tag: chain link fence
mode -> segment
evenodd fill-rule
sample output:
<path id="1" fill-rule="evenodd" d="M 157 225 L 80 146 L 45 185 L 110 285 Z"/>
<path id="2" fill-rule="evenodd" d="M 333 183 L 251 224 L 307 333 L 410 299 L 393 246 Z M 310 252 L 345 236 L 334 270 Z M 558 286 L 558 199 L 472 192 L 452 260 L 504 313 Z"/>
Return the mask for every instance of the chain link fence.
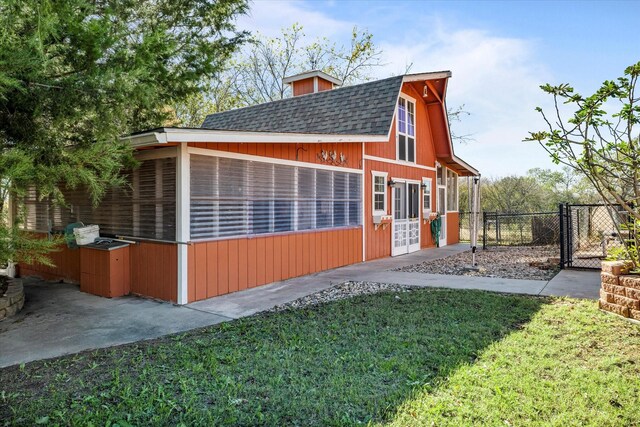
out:
<path id="1" fill-rule="evenodd" d="M 621 225 L 629 223 L 629 215 L 614 205 L 611 215 L 607 206 L 600 204 L 562 204 L 557 212 L 515 213 L 483 212 L 479 219 L 478 236 L 478 244 L 482 243 L 483 249 L 494 246 L 558 246 L 561 254 L 560 264 L 564 267 L 600 269 L 601 262 L 613 248 L 621 248 L 623 240 L 632 238 L 631 232 Z M 459 235 L 460 242 L 470 242 L 471 212 L 460 212 Z"/>
<path id="2" fill-rule="evenodd" d="M 514 213 L 483 212 L 480 218 L 478 242 L 482 242 L 483 249 L 490 246 L 535 246 L 558 245 L 560 241 L 560 229 L 558 212 Z M 460 212 L 460 222 L 459 237 L 461 242 L 470 241 L 470 223 L 472 216 L 470 212 Z"/>
<path id="3" fill-rule="evenodd" d="M 560 217 L 562 221 L 563 237 L 561 245 L 561 261 L 565 267 L 582 268 L 600 268 L 601 262 L 612 248 L 619 248 L 623 245 L 622 241 L 631 237 L 629 230 L 625 230 L 622 225 L 629 222 L 629 215 L 617 206 L 613 206 L 611 215 L 607 206 L 596 204 L 576 204 L 572 205 L 560 205 Z"/>

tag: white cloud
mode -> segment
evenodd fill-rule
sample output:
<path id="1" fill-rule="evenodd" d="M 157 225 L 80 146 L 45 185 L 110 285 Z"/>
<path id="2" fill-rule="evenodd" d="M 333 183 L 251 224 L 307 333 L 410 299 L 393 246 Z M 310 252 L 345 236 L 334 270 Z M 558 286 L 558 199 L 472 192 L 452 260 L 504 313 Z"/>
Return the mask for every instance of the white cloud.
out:
<path id="1" fill-rule="evenodd" d="M 458 134 L 472 134 L 475 141 L 457 148 L 458 154 L 487 175 L 523 174 L 531 167 L 552 167 L 549 158 L 542 148 L 533 143 L 520 142 L 530 131 L 542 129 L 544 125 L 539 114 L 534 111 L 535 106 L 550 107 L 549 98 L 539 89 L 539 85 L 552 80 L 551 74 L 537 57 L 536 41 L 498 35 L 485 30 L 453 27 L 450 20 L 442 20 L 435 16 L 415 16 L 408 21 L 404 13 L 378 5 L 380 9 L 365 22 L 352 22 L 327 14 L 332 10 L 339 10 L 319 2 L 277 1 L 256 1 L 252 4 L 250 16 L 240 20 L 239 27 L 253 31 L 258 31 L 269 36 L 277 36 L 282 28 L 297 22 L 303 25 L 306 34 L 312 38 L 326 37 L 339 43 L 348 43 L 351 29 L 355 25 L 369 29 L 374 35 L 374 39 L 383 52 L 386 65 L 376 72 L 379 77 L 403 73 L 407 64 L 413 63 L 412 72 L 452 70 L 453 76 L 449 83 L 448 106 L 455 107 L 463 104 L 472 116 L 464 117 L 463 122 L 452 124 Z"/>
<path id="2" fill-rule="evenodd" d="M 262 34 L 271 37 L 280 36 L 282 28 L 288 27 L 297 22 L 303 26 L 305 34 L 311 38 L 322 37 L 337 39 L 349 33 L 354 24 L 341 20 L 332 18 L 313 7 L 316 3 L 312 2 L 311 7 L 307 7 L 303 2 L 295 1 L 255 0 L 251 5 L 249 15 L 239 18 L 238 23 L 239 28 L 253 32 L 258 31 Z"/>
<path id="3" fill-rule="evenodd" d="M 550 74 L 535 58 L 535 43 L 528 40 L 496 36 L 486 31 L 471 29 L 451 29 L 435 19 L 427 27 L 433 29 L 420 39 L 411 30 L 400 44 L 384 42 L 380 45 L 385 53 L 386 74 L 402 72 L 406 63 L 413 63 L 412 72 L 451 70 L 452 74 L 448 89 L 447 101 L 450 108 L 465 104 L 465 110 L 472 113 L 461 122 L 452 124 L 458 134 L 472 134 L 475 141 L 457 148 L 458 153 L 482 172 L 489 175 L 523 174 L 531 167 L 552 167 L 549 158 L 542 148 L 533 143 L 520 142 L 527 136 L 529 131 L 538 130 L 543 126 L 540 115 L 533 110 L 537 106 L 548 106 L 549 99 L 538 87 L 551 78 Z"/>

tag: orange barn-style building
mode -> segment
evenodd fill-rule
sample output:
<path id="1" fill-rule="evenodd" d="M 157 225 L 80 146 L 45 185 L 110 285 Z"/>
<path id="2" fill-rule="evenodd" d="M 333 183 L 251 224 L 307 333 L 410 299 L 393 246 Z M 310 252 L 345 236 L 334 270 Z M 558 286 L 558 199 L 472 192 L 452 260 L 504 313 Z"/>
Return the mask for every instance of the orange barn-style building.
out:
<path id="1" fill-rule="evenodd" d="M 115 277 L 128 276 L 118 284 L 118 294 L 131 293 L 184 304 L 277 281 L 378 258 L 405 254 L 424 248 L 458 243 L 458 176 L 479 176 L 478 171 L 455 155 L 450 137 L 445 100 L 450 71 L 403 75 L 339 89 L 340 81 L 320 71 L 313 71 L 284 79 L 292 86 L 292 98 L 210 115 L 199 129 L 159 128 L 128 136 L 142 166 L 128 173 L 129 187 L 111 190 L 98 208 L 93 207 L 84 191 L 65 191 L 68 207 L 60 207 L 38 198 L 37 188 L 25 198 L 26 230 L 53 233 L 74 222 L 100 225 L 101 235 L 127 240 L 132 244 L 115 256 L 98 259 L 89 250 L 66 248 L 52 255 L 56 266 L 20 265 L 20 274 L 67 279 L 90 289 Z M 437 243 L 431 233 L 431 220 L 440 216 L 441 230 Z"/>

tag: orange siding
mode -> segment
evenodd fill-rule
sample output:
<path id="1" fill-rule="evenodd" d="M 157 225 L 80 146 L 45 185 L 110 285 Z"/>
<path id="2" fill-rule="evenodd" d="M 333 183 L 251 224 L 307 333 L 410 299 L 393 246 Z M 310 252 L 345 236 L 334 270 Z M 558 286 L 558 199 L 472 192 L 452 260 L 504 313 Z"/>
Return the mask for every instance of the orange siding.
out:
<path id="1" fill-rule="evenodd" d="M 362 228 L 350 228 L 348 229 L 330 230 L 238 239 L 194 243 L 189 246 L 188 254 L 189 260 L 189 283 L 188 296 L 190 302 L 242 290 L 245 282 L 249 288 L 273 282 L 359 262 L 362 251 Z M 318 254 L 322 250 L 326 264 L 320 263 Z M 320 247 L 319 243 L 325 240 L 328 243 Z M 240 248 L 248 248 L 240 254 Z M 199 254 L 206 253 L 204 257 Z"/>
<path id="2" fill-rule="evenodd" d="M 285 143 L 279 144 L 234 143 L 189 143 L 189 147 L 193 147 L 238 153 L 279 159 L 297 161 L 314 164 L 328 164 L 317 156 L 323 151 L 336 151 L 338 154 L 343 153 L 347 158 L 345 167 L 359 169 L 362 164 L 362 147 L 360 143 L 300 144 Z"/>
<path id="3" fill-rule="evenodd" d="M 81 265 L 81 249 L 69 249 L 63 244 L 58 251 L 50 255 L 56 267 L 50 267 L 38 264 L 34 265 L 20 264 L 20 276 L 37 276 L 47 280 L 66 280 L 88 286 L 92 289 L 98 286 L 107 286 L 95 278 L 89 278 L 88 275 L 98 275 L 106 277 L 121 278 L 116 280 L 121 284 L 115 286 L 115 292 L 123 294 L 133 293 L 173 302 L 177 301 L 177 246 L 172 244 L 141 242 L 129 246 L 127 251 L 118 250 L 109 252 L 110 256 L 116 257 L 110 262 L 105 263 L 94 258 L 99 251 L 87 250 L 86 253 L 97 253 L 84 258 Z M 81 271 L 89 282 L 83 283 Z M 128 262 L 123 261 L 120 257 L 128 257 Z"/>
<path id="4" fill-rule="evenodd" d="M 395 164 L 371 160 L 365 160 L 365 232 L 367 237 L 366 244 L 366 261 L 391 255 L 391 223 L 385 229 L 381 226 L 376 231 L 372 219 L 372 171 L 388 172 L 388 178 L 403 179 L 421 182 L 423 177 L 432 179 L 432 211 L 436 208 L 436 186 L 435 171 L 412 166 L 406 163 Z M 448 144 L 448 139 L 439 127 L 434 131 L 429 117 L 433 117 L 429 110 L 441 108 L 441 104 L 427 105 L 420 94 L 416 92 L 411 84 L 403 84 L 402 92 L 416 100 L 416 166 L 423 166 L 434 168 L 437 159 L 436 146 L 436 139 L 441 140 L 437 147 Z M 394 121 L 392 128 L 389 141 L 384 143 L 365 143 L 365 155 L 388 159 L 396 161 L 396 130 Z M 447 220 L 448 244 L 457 243 L 458 235 L 458 219 L 456 213 L 447 214 Z M 420 209 L 421 223 L 421 248 L 435 247 L 431 237 L 430 223 L 422 217 L 422 209 Z M 391 189 L 387 187 L 387 214 L 392 215 Z M 422 198 L 419 205 L 422 207 Z"/>
<path id="5" fill-rule="evenodd" d="M 318 78 L 318 90 L 319 92 L 333 89 L 333 83 L 322 78 Z"/>
<path id="6" fill-rule="evenodd" d="M 447 244 L 454 244 L 459 243 L 459 213 L 455 212 L 448 212 L 446 215 L 446 232 Z"/>
<path id="7" fill-rule="evenodd" d="M 426 166 L 435 167 L 436 154 L 431 123 L 428 117 L 427 106 L 420 95 L 416 93 L 412 86 L 405 84 L 403 87 L 402 92 L 416 100 L 416 160 L 417 164 Z M 367 155 L 389 159 L 396 160 L 396 130 L 394 121 L 391 131 L 389 141 L 382 143 L 365 143 L 365 154 Z M 444 137 L 442 134 L 438 137 Z"/>
<path id="8" fill-rule="evenodd" d="M 19 263 L 20 275 L 24 277 L 31 276 L 35 276 L 40 277 L 46 280 L 65 280 L 74 283 L 79 283 L 81 278 L 80 269 L 80 253 L 79 249 L 70 249 L 64 244 L 60 246 L 58 251 L 48 254 L 55 266 L 52 267 L 40 264 L 31 264 Z"/>
<path id="9" fill-rule="evenodd" d="M 307 94 L 314 93 L 314 77 L 309 78 L 303 79 L 296 81 L 292 82 L 293 92 L 293 96 L 297 96 Z"/>
<path id="10" fill-rule="evenodd" d="M 86 248 L 80 248 L 81 268 L 81 272 L 80 289 L 85 292 L 105 297 L 119 297 L 130 293 L 130 270 L 129 266 L 130 258 L 130 251 L 128 246 L 110 251 L 105 251 Z"/>
<path id="11" fill-rule="evenodd" d="M 130 273 L 131 293 L 156 298 L 167 301 L 177 302 L 177 245 L 175 244 L 148 242 L 140 242 L 130 246 Z"/>
<path id="12" fill-rule="evenodd" d="M 383 172 L 388 172 L 388 178 L 404 179 L 421 182 L 423 177 L 432 179 L 432 204 L 435 204 L 435 171 L 408 166 L 404 164 L 393 164 L 370 160 L 366 160 L 365 164 L 366 168 L 365 175 L 365 210 L 366 250 L 366 260 L 370 260 L 388 256 L 391 256 L 391 223 L 385 227 L 381 226 L 376 230 L 373 223 L 372 180 L 372 171 Z M 430 223 L 422 217 L 422 201 L 420 198 L 421 247 L 424 248 L 435 246 L 431 238 Z M 392 196 L 391 188 L 387 186 L 387 214 L 391 215 L 393 211 L 391 196 Z M 422 198 L 422 188 L 420 195 Z"/>

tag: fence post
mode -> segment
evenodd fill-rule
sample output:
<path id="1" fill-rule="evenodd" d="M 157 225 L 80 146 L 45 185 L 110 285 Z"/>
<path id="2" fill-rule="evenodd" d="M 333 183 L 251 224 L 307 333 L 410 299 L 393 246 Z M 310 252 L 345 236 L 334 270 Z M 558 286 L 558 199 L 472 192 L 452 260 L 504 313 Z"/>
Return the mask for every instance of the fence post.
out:
<path id="1" fill-rule="evenodd" d="M 560 268 L 564 270 L 565 262 L 565 241 L 564 230 L 563 205 L 561 202 L 559 205 L 559 226 L 560 240 L 559 238 L 560 246 Z"/>
<path id="2" fill-rule="evenodd" d="M 485 211 L 483 211 L 483 250 L 486 250 L 486 246 L 487 230 L 487 212 Z"/>

